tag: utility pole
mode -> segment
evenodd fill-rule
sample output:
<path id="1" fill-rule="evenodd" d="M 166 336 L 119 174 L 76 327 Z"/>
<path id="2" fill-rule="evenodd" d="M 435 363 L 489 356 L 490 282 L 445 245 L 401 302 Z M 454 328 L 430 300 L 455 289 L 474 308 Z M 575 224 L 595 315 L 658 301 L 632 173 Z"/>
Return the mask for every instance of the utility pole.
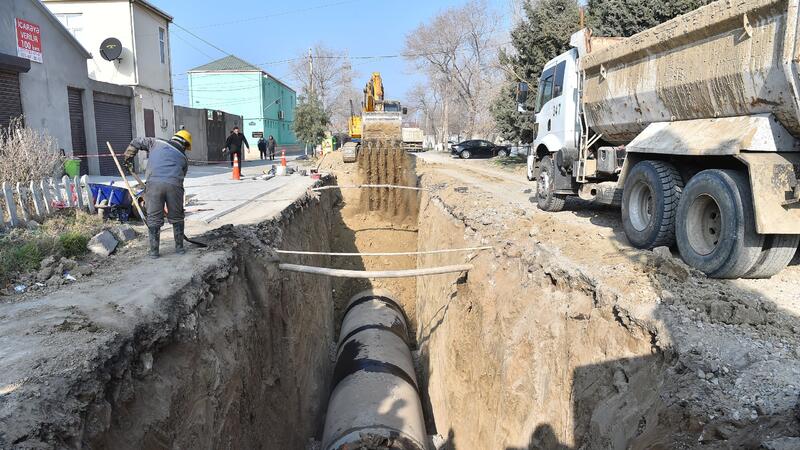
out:
<path id="1" fill-rule="evenodd" d="M 308 52 L 309 74 L 309 84 L 308 88 L 309 96 L 313 94 L 314 85 L 313 80 L 313 57 L 312 48 L 309 48 Z"/>

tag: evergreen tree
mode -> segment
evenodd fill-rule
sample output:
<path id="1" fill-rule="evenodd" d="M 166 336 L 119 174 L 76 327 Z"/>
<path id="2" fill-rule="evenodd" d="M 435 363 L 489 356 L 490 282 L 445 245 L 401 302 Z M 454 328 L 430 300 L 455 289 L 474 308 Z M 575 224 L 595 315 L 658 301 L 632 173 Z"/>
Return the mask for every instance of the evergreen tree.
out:
<path id="1" fill-rule="evenodd" d="M 533 139 L 533 112 L 518 113 L 515 98 L 517 81 L 526 81 L 531 86 L 527 106 L 531 112 L 537 95 L 538 80 L 543 67 L 550 59 L 569 50 L 570 35 L 579 29 L 579 10 L 575 0 L 542 0 L 537 2 L 529 1 L 524 4 L 525 18 L 511 31 L 511 39 L 515 52 L 511 54 L 501 51 L 500 62 L 509 74 L 505 84 L 493 104 L 491 109 L 499 129 L 503 136 L 509 140 L 530 143 Z"/>
<path id="2" fill-rule="evenodd" d="M 324 138 L 327 127 L 330 123 L 330 118 L 323 108 L 321 103 L 317 96 L 313 94 L 301 97 L 300 98 L 295 110 L 294 131 L 300 141 L 304 143 L 314 146 L 320 143 Z"/>
<path id="3" fill-rule="evenodd" d="M 594 34 L 600 36 L 614 36 L 627 37 L 653 27 L 677 16 L 688 12 L 710 3 L 713 0 L 587 0 L 588 13 L 587 17 L 589 26 L 593 29 Z"/>

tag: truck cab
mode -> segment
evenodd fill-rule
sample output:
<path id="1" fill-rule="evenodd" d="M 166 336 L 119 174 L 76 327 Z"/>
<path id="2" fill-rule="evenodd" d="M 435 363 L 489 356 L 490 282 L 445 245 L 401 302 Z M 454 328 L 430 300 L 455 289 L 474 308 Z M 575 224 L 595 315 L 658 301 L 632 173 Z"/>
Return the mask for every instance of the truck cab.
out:
<path id="1" fill-rule="evenodd" d="M 555 186 L 555 191 L 570 194 L 574 193 L 573 183 L 570 175 L 573 162 L 577 160 L 581 129 L 579 110 L 579 76 L 578 63 L 579 53 L 575 48 L 553 59 L 544 66 L 539 82 L 538 94 L 535 106 L 535 139 L 527 163 L 528 180 L 538 180 L 538 190 L 543 194 Z M 537 172 L 537 162 L 540 168 Z"/>

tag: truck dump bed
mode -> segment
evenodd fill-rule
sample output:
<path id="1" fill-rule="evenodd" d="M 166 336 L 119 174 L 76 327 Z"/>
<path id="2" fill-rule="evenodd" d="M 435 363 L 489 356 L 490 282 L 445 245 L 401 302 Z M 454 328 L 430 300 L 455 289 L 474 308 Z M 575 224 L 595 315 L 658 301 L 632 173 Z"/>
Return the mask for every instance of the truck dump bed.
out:
<path id="1" fill-rule="evenodd" d="M 582 58 L 582 67 L 586 75 L 583 97 L 587 121 L 593 132 L 603 134 L 603 141 L 619 145 L 629 143 L 651 123 L 740 116 L 770 113 L 796 138 L 800 137 L 800 116 L 798 112 L 798 0 L 720 0 L 624 40 L 608 48 L 588 54 Z"/>

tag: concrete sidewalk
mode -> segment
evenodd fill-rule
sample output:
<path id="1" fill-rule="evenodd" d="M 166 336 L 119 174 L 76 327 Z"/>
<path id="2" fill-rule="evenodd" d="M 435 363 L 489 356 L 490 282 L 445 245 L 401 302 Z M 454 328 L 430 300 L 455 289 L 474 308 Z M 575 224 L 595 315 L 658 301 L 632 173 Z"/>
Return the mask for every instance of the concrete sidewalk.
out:
<path id="1" fill-rule="evenodd" d="M 231 168 L 227 165 L 190 166 L 184 184 L 187 201 L 186 210 L 187 233 L 198 234 L 225 224 L 243 224 L 261 220 L 283 209 L 315 182 L 308 176 L 293 175 L 282 177 L 275 177 L 268 180 L 258 179 L 274 165 L 279 165 L 280 161 L 257 161 L 246 161 L 242 170 L 241 180 L 233 180 Z M 113 184 L 117 186 L 123 185 L 121 177 L 90 177 L 90 182 L 95 183 Z M 287 156 L 288 167 L 297 167 L 293 158 Z"/>

